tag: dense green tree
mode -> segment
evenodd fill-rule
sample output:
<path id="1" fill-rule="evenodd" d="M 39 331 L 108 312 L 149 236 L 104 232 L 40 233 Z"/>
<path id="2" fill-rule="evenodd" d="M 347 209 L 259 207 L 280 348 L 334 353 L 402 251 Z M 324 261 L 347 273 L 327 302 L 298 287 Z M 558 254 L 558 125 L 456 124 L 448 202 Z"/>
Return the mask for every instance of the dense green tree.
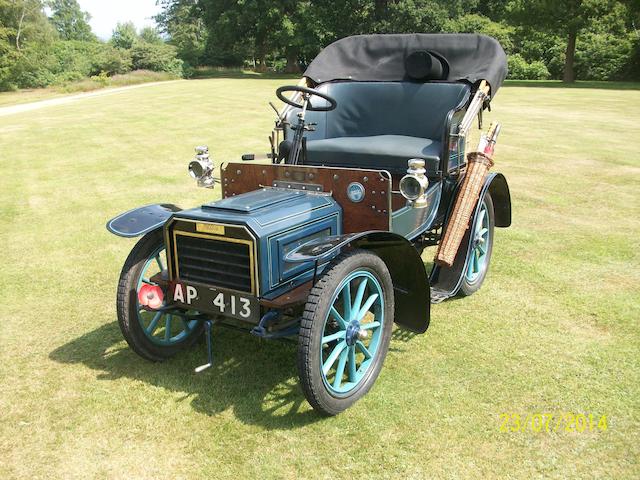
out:
<path id="1" fill-rule="evenodd" d="M 51 54 L 51 46 L 57 38 L 57 34 L 48 21 L 43 9 L 43 3 L 39 0 L 0 0 L 0 89 L 4 90 L 24 86 L 39 86 L 45 84 L 53 77 L 47 68 L 54 60 Z"/>
<path id="2" fill-rule="evenodd" d="M 118 23 L 112 34 L 111 42 L 115 47 L 127 50 L 132 48 L 135 42 L 138 38 L 137 31 L 135 25 L 131 22 L 127 22 L 123 23 Z"/>
<path id="3" fill-rule="evenodd" d="M 383 33 L 411 33 L 415 32 L 430 33 L 440 32 L 444 30 L 446 24 L 449 19 L 449 13 L 445 3 L 432 0 L 408 0 L 404 1 L 392 2 L 388 5 L 388 14 L 387 21 L 383 20 L 379 23 L 380 27 L 376 29 Z"/>
<path id="4" fill-rule="evenodd" d="M 202 3 L 195 0 L 160 0 L 159 3 L 162 7 L 162 12 L 154 18 L 161 31 L 169 37 L 169 43 L 175 46 L 180 57 L 190 65 L 198 65 L 202 62 L 208 34 L 205 24 L 204 14 Z"/>
<path id="5" fill-rule="evenodd" d="M 40 0 L 0 0 L 0 24 L 5 32 L 6 36 L 6 40 L 16 51 L 21 51 L 25 45 L 30 44 L 34 46 L 37 44 L 50 44 L 56 37 L 55 33 L 44 13 L 44 6 Z"/>
<path id="6" fill-rule="evenodd" d="M 162 43 L 149 43 L 141 40 L 134 43 L 130 51 L 134 70 L 147 70 L 167 72 L 172 73 L 178 76 L 182 75 L 183 62 L 176 57 L 176 47 Z"/>
<path id="7" fill-rule="evenodd" d="M 640 45 L 634 19 L 640 22 L 640 1 L 632 0 L 345 0 L 338 2 L 328 0 L 159 0 L 164 9 L 157 19 L 163 30 L 178 49 L 179 56 L 192 64 L 241 65 L 248 62 L 259 70 L 265 69 L 267 64 L 295 71 L 300 63 L 306 63 L 324 46 L 344 36 L 366 33 L 421 32 L 477 32 L 495 37 L 502 43 L 508 53 L 521 55 L 513 60 L 514 72 L 523 72 L 529 77 L 562 76 L 569 82 L 578 73 L 581 78 L 612 78 L 612 71 L 619 71 L 618 76 L 634 75 L 640 68 L 632 68 L 640 51 Z M 632 14 L 626 14 L 626 23 L 620 32 L 609 12 L 620 10 L 619 5 L 627 5 Z M 610 30 L 608 34 L 593 27 L 599 24 Z M 585 41 L 577 42 L 578 34 Z"/>
<path id="8" fill-rule="evenodd" d="M 48 0 L 48 5 L 51 10 L 50 21 L 57 31 L 61 39 L 66 40 L 94 41 L 96 38 L 92 32 L 89 24 L 90 16 L 87 12 L 82 11 L 77 0 Z"/>
<path id="9" fill-rule="evenodd" d="M 140 30 L 139 38 L 143 41 L 152 44 L 160 44 L 164 43 L 162 38 L 159 33 L 157 29 L 153 27 L 145 27 Z"/>
<path id="10" fill-rule="evenodd" d="M 514 21 L 523 26 L 544 31 L 552 35 L 556 35 L 565 39 L 564 69 L 562 79 L 566 82 L 572 82 L 576 79 L 574 68 L 577 40 L 580 33 L 592 23 L 594 19 L 603 15 L 612 8 L 615 3 L 620 3 L 613 0 L 511 0 L 509 4 L 510 16 Z"/>
<path id="11" fill-rule="evenodd" d="M 514 49 L 513 38 L 514 28 L 506 23 L 493 21 L 486 17 L 478 14 L 466 14 L 450 20 L 445 24 L 445 30 L 449 32 L 464 33 L 477 33 L 487 35 L 492 37 L 499 41 L 507 54 L 512 53 Z"/>

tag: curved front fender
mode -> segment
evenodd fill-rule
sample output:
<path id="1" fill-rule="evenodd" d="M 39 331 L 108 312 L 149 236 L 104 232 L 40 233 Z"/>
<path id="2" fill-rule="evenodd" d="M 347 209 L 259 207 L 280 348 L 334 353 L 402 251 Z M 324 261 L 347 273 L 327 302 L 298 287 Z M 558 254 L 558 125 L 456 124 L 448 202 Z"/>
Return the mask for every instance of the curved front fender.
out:
<path id="1" fill-rule="evenodd" d="M 423 262 L 420 255 L 410 242 L 402 236 L 388 231 L 368 231 L 352 234 L 326 237 L 308 242 L 288 254 L 285 260 L 291 262 L 315 261 L 322 263 L 347 248 L 358 248 L 370 250 L 376 254 L 385 262 L 393 281 L 395 302 L 394 321 L 399 325 L 409 330 L 422 334 L 428 328 L 430 320 L 430 288 L 429 279 Z"/>
<path id="2" fill-rule="evenodd" d="M 162 226 L 171 216 L 173 213 L 183 210 L 172 204 L 153 204 L 130 210 L 119 215 L 107 222 L 106 227 L 109 232 L 121 237 L 130 238 L 140 236 Z"/>

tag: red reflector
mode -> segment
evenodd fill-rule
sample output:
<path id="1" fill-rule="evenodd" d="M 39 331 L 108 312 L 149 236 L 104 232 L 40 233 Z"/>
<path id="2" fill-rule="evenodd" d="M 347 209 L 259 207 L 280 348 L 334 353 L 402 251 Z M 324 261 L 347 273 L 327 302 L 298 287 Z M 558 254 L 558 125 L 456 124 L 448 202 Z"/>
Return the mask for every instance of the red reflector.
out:
<path id="1" fill-rule="evenodd" d="M 162 290 L 159 286 L 154 286 L 144 283 L 143 283 L 138 293 L 138 300 L 141 306 L 145 306 L 151 309 L 156 309 L 162 306 L 164 298 L 164 294 Z"/>

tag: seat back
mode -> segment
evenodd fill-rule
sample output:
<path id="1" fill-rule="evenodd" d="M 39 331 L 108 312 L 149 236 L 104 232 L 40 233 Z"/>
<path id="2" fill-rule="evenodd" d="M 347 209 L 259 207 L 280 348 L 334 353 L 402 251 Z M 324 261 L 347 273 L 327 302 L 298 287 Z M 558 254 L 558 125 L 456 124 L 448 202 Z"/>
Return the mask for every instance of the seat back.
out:
<path id="1" fill-rule="evenodd" d="M 462 83 L 367 82 L 334 82 L 320 85 L 318 90 L 335 98 L 337 102 L 337 109 L 327 112 L 308 112 L 306 119 L 310 122 L 317 122 L 316 132 L 307 132 L 308 140 L 344 137 L 358 137 L 378 135 L 402 135 L 439 140 L 443 137 L 447 114 L 465 100 L 470 87 Z M 289 121 L 295 122 L 297 109 L 293 109 L 289 115 Z M 311 102 L 319 104 L 323 102 L 316 97 Z"/>

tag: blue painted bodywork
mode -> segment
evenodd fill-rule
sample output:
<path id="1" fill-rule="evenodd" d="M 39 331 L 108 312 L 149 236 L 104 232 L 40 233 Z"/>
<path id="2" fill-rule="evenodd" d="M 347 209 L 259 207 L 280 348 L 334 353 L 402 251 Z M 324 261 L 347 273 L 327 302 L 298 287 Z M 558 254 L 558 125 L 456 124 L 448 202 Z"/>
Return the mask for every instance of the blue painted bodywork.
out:
<path id="1" fill-rule="evenodd" d="M 292 263 L 284 261 L 287 254 L 304 243 L 317 238 L 334 235 L 340 235 L 342 231 L 342 211 L 340 207 L 330 195 L 273 188 L 265 188 L 240 195 L 209 203 L 196 208 L 177 212 L 173 218 L 215 223 L 233 224 L 246 226 L 252 233 L 257 242 L 259 291 L 262 298 L 272 299 L 313 278 L 315 261 Z"/>
<path id="2" fill-rule="evenodd" d="M 428 205 L 423 208 L 415 208 L 410 205 L 404 207 L 397 210 L 392 213 L 392 231 L 410 240 L 415 238 L 423 233 L 430 228 L 437 215 L 440 204 L 442 189 L 442 182 L 434 182 L 427 190 L 426 194 Z"/>

